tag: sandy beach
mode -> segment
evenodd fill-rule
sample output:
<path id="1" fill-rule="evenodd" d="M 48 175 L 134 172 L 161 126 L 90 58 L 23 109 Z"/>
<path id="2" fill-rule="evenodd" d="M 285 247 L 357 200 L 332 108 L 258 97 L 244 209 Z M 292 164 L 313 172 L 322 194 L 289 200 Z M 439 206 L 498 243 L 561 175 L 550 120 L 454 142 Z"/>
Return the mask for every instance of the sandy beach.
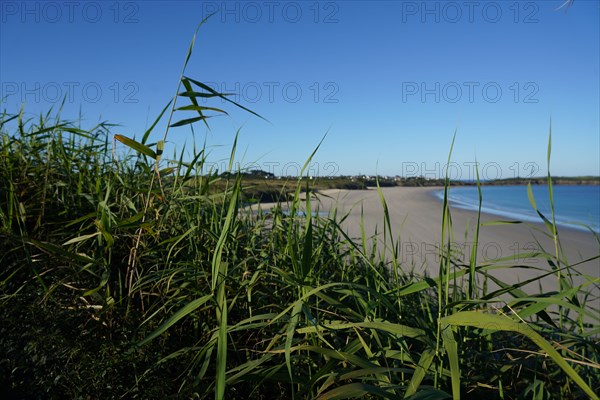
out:
<path id="1" fill-rule="evenodd" d="M 414 269 L 417 274 L 438 275 L 439 264 L 438 247 L 441 242 L 442 210 L 443 204 L 433 193 L 443 188 L 403 187 L 382 188 L 389 211 L 394 241 L 398 243 L 398 259 L 404 270 Z M 525 265 L 537 268 L 508 268 L 494 271 L 494 275 L 507 283 L 522 282 L 551 270 L 548 262 L 542 257 L 525 257 L 521 254 L 544 251 L 554 255 L 554 242 L 542 232 L 548 232 L 542 223 L 536 224 L 484 225 L 488 223 L 507 219 L 494 215 L 482 214 L 477 253 L 478 263 L 495 263 L 508 266 Z M 320 192 L 317 203 L 320 212 L 329 212 L 337 207 L 339 217 L 348 214 L 342 225 L 349 236 L 360 242 L 361 234 L 361 211 L 363 216 L 366 237 L 373 236 L 376 231 L 380 250 L 383 244 L 384 211 L 377 189 L 365 190 L 329 190 Z M 565 258 L 572 265 L 589 259 L 600 254 L 600 246 L 591 232 L 559 227 L 559 236 Z M 473 244 L 477 213 L 451 206 L 451 213 L 454 235 L 451 241 L 453 250 L 464 254 L 463 260 L 467 263 Z M 596 277 L 600 277 L 600 258 L 575 266 L 578 272 Z M 537 291 L 541 282 L 544 291 L 557 289 L 557 281 L 554 275 L 535 282 L 531 289 Z"/>

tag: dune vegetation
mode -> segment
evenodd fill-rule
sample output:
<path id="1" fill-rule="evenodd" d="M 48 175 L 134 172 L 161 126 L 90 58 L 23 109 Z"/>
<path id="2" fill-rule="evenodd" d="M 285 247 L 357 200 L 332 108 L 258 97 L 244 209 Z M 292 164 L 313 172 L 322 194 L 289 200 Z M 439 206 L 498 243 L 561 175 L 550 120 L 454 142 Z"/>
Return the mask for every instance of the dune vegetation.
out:
<path id="1" fill-rule="evenodd" d="M 206 122 L 206 116 L 226 111 L 199 105 L 202 98 L 228 98 L 186 75 L 185 68 L 193 50 L 193 40 L 174 97 L 143 136 L 136 138 L 113 134 L 110 122 L 91 126 L 62 119 L 60 108 L 34 118 L 25 118 L 25 111 L 1 114 L 0 124 L 0 382 L 2 398 L 221 398 L 277 399 L 411 398 L 415 399 L 478 398 L 500 399 L 597 398 L 600 391 L 600 313 L 597 296 L 600 278 L 582 275 L 563 257 L 553 215 L 541 216 L 555 247 L 525 256 L 543 259 L 547 268 L 539 269 L 539 276 L 555 276 L 559 290 L 552 292 L 525 292 L 525 283 L 505 284 L 493 275 L 500 268 L 533 268 L 523 265 L 478 264 L 474 255 L 449 252 L 453 233 L 450 207 L 444 199 L 442 236 L 449 247 L 440 248 L 439 272 L 434 276 L 420 276 L 398 261 L 398 242 L 391 228 L 385 197 L 381 196 L 383 246 L 365 234 L 357 239 L 348 237 L 340 226 L 345 216 L 330 209 L 328 217 L 299 210 L 315 210 L 314 196 L 300 196 L 311 184 L 300 176 L 289 197 L 268 213 L 251 213 L 245 208 L 243 171 L 233 170 L 236 146 L 231 150 L 229 180 L 205 168 L 208 152 L 203 148 L 181 150 L 168 160 L 163 152 L 170 128 Z M 159 142 L 148 142 L 158 122 L 167 119 L 169 128 Z"/>

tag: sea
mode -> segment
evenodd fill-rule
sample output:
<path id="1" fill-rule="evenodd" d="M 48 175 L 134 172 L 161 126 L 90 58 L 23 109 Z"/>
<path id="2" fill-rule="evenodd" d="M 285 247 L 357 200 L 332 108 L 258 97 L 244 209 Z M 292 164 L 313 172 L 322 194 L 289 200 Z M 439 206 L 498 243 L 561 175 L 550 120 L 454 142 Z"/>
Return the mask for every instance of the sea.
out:
<path id="1" fill-rule="evenodd" d="M 600 233 L 600 185 L 555 185 L 553 188 L 555 215 L 557 225 L 570 228 L 589 231 L 590 227 L 595 233 Z M 528 198 L 527 186 L 523 185 L 513 186 L 482 186 L 482 212 L 496 215 L 505 219 L 532 222 L 543 222 L 540 217 L 533 208 Z M 450 187 L 449 192 L 449 201 L 453 206 L 476 211 L 479 204 L 477 187 L 468 186 L 464 187 Z M 532 185 L 532 191 L 539 211 L 551 221 L 551 212 L 548 187 L 544 185 Z M 443 190 L 434 193 L 439 198 L 443 198 Z"/>

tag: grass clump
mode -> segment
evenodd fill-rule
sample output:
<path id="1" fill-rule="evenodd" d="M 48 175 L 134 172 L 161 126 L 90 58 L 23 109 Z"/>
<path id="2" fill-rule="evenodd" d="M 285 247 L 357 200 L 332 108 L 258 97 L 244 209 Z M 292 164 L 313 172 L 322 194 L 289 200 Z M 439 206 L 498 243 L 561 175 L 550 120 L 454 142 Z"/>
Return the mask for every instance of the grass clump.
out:
<path id="1" fill-rule="evenodd" d="M 546 273 L 558 276 L 560 291 L 552 293 L 525 293 L 521 284 L 507 285 L 494 278 L 493 269 L 509 267 L 477 263 L 473 255 L 460 257 L 449 251 L 452 232 L 450 209 L 445 201 L 443 231 L 449 247 L 442 250 L 438 277 L 420 277 L 410 273 L 410 266 L 400 265 L 383 194 L 385 245 L 391 258 L 379 257 L 376 242 L 363 235 L 360 244 L 350 239 L 339 225 L 347 217 L 332 210 L 327 218 L 318 214 L 308 181 L 301 178 L 270 213 L 248 213 L 244 200 L 253 194 L 243 185 L 243 171 L 234 171 L 235 143 L 226 180 L 205 170 L 206 149 L 194 150 L 190 160 L 162 158 L 168 130 L 160 142 L 147 143 L 155 124 L 139 140 L 112 134 L 109 122 L 87 127 L 60 118 L 60 111 L 27 120 L 23 111 L 15 115 L 3 114 L 0 124 L 0 373 L 6 397 L 39 398 L 333 398 L 596 398 L 600 387 L 599 311 L 590 295 L 599 278 L 589 277 L 583 285 L 574 286 L 571 278 L 578 271 L 561 256 L 554 220 L 542 216 L 556 244 L 556 252 L 537 255 L 549 262 Z M 198 97 L 226 97 L 187 76 L 184 67 L 175 98 L 156 119 L 167 116 L 170 128 L 206 121 L 207 113 L 225 113 L 219 109 L 198 106 Z M 498 290 L 478 286 L 476 277 L 495 281 Z M 133 149 L 123 156 L 112 138 Z M 185 110 L 198 116 L 170 121 Z M 190 105 L 176 107 L 179 98 L 189 99 Z M 507 307 L 492 309 L 501 300 Z"/>

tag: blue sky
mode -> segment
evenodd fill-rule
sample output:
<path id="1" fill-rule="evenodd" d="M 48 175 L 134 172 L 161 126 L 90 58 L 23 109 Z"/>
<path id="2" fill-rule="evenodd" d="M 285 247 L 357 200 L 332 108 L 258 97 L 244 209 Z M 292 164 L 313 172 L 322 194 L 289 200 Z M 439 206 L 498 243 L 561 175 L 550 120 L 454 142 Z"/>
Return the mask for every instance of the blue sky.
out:
<path id="1" fill-rule="evenodd" d="M 327 132 L 327 136 L 311 165 L 311 175 L 362 174 L 443 176 L 454 130 L 457 134 L 450 177 L 465 179 L 473 178 L 473 161 L 478 160 L 483 179 L 545 174 L 548 131 L 552 117 L 553 145 L 551 172 L 555 175 L 600 175 L 600 30 L 600 1 L 576 0 L 568 10 L 558 10 L 563 0 L 541 1 L 455 1 L 306 1 L 236 2 L 210 1 L 91 1 L 71 2 L 1 1 L 0 6 L 0 95 L 4 111 L 16 113 L 23 102 L 29 116 L 44 112 L 67 96 L 63 117 L 77 118 L 81 109 L 88 127 L 103 119 L 122 125 L 112 132 L 139 138 L 174 94 L 189 43 L 199 21 L 209 13 L 217 12 L 200 30 L 186 74 L 221 90 L 240 93 L 236 100 L 265 117 L 269 123 L 217 101 L 204 104 L 228 109 L 230 117 L 213 118 L 210 132 L 201 124 L 169 130 L 167 155 L 186 146 L 208 144 L 214 166 L 224 168 L 236 131 L 241 128 L 236 159 L 245 167 L 256 166 L 279 175 L 294 174 Z M 158 125 L 153 140 L 163 137 L 165 123 Z M 175 120 L 193 116 L 177 111 Z M 179 98 L 178 105 L 187 105 L 186 98 Z"/>

